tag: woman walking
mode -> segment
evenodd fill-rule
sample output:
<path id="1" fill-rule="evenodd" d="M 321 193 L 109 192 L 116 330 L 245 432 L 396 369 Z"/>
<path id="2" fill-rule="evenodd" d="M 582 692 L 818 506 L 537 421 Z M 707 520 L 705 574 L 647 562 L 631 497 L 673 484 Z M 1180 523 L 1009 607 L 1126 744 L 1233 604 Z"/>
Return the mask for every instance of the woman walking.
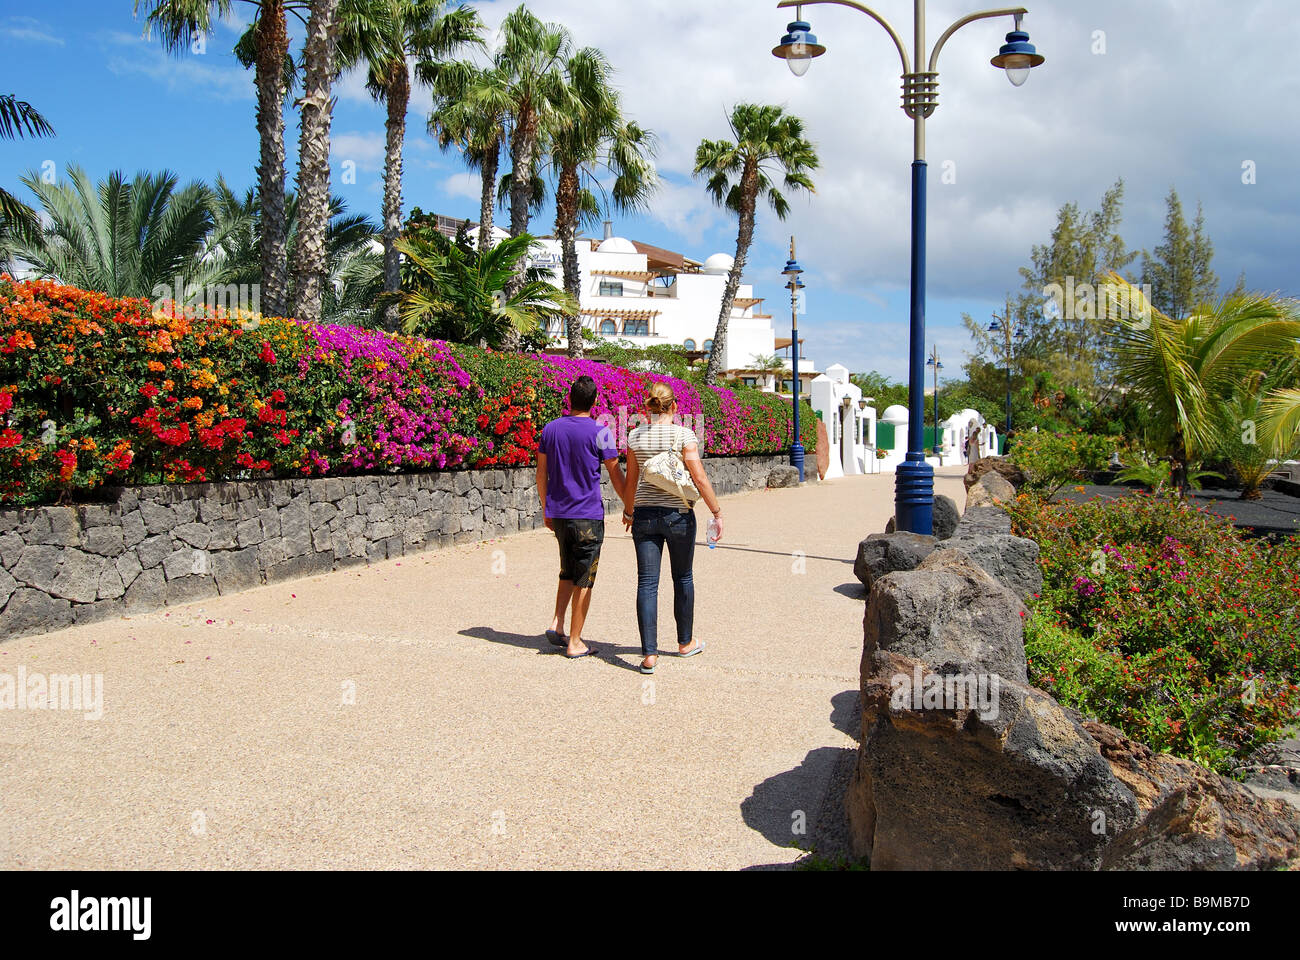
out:
<path id="1" fill-rule="evenodd" d="M 703 466 L 697 434 L 676 421 L 677 404 L 670 385 L 654 383 L 644 405 L 647 422 L 633 430 L 628 437 L 627 480 L 624 489 L 624 525 L 632 530 L 638 569 L 637 615 L 643 658 L 640 670 L 645 674 L 654 674 L 658 658 L 657 637 L 658 594 L 663 550 L 667 546 L 674 591 L 674 608 L 679 656 L 690 657 L 704 651 L 704 643 L 693 638 L 694 589 L 693 559 L 696 537 L 695 498 L 703 499 L 716 521 L 716 539 L 722 539 L 722 511 Z M 689 476 L 689 482 L 675 484 L 671 478 L 674 473 L 683 481 L 682 465 Z"/>

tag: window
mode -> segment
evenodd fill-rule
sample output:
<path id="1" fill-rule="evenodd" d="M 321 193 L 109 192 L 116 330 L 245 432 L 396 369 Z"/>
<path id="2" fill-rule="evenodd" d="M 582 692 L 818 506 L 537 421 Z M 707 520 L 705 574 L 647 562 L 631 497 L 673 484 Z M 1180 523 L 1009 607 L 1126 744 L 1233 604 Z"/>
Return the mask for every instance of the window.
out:
<path id="1" fill-rule="evenodd" d="M 683 347 L 688 351 L 692 351 L 696 350 L 696 341 L 688 338 L 684 342 Z"/>
<path id="2" fill-rule="evenodd" d="M 707 353 L 711 353 L 713 345 L 713 340 L 708 339 L 703 342 L 703 350 Z"/>
<path id="3" fill-rule="evenodd" d="M 756 377 L 743 377 L 742 381 L 746 387 L 756 388 L 758 384 Z"/>
<path id="4" fill-rule="evenodd" d="M 625 320 L 624 325 L 624 334 L 631 336 L 649 336 L 649 323 L 648 319 L 642 318 L 639 319 L 634 318 Z"/>
<path id="5" fill-rule="evenodd" d="M 784 380 L 782 383 L 782 391 L 786 393 L 793 393 L 794 387 L 794 380 Z"/>
<path id="6" fill-rule="evenodd" d="M 600 334 L 610 336 L 616 335 L 618 331 L 616 322 L 611 319 L 602 320 L 600 327 Z"/>
<path id="7" fill-rule="evenodd" d="M 599 295 L 603 297 L 624 297 L 622 281 L 610 281 L 602 280 L 599 285 Z"/>

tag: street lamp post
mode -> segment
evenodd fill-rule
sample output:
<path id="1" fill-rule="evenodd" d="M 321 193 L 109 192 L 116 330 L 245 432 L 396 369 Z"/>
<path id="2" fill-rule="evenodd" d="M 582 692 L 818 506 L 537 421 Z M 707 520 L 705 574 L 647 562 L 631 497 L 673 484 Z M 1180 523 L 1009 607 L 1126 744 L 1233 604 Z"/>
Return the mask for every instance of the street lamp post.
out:
<path id="1" fill-rule="evenodd" d="M 800 278 L 803 270 L 796 260 L 795 238 L 791 236 L 790 257 L 782 274 L 788 278 L 787 287 L 791 293 L 792 352 L 793 392 L 793 436 L 790 453 L 790 463 L 797 469 L 800 484 L 804 482 L 805 449 L 801 443 L 800 414 L 799 341 L 797 322 L 799 291 L 806 287 Z"/>
<path id="2" fill-rule="evenodd" d="M 988 328 L 989 333 L 1003 334 L 1005 343 L 1003 356 L 1006 373 L 1006 404 L 1004 437 L 1009 437 L 1012 426 L 1012 401 L 1011 368 L 1014 346 L 1023 344 L 1025 337 L 1025 329 L 1011 320 L 1010 303 L 1008 302 L 1004 317 L 999 317 L 995 314 Z"/>
<path id="3" fill-rule="evenodd" d="M 1018 87 L 1026 81 L 1030 69 L 1045 62 L 1021 27 L 1026 8 L 1018 7 L 978 12 L 959 18 L 941 36 L 931 51 L 926 70 L 926 0 L 914 0 L 915 72 L 904 41 L 892 25 L 879 14 L 854 0 L 782 0 L 777 8 L 795 7 L 797 19 L 788 25 L 786 33 L 772 54 L 785 60 L 797 77 L 806 73 L 812 59 L 823 55 L 826 49 L 811 32 L 811 25 L 802 19 L 802 5 L 831 4 L 849 6 L 871 17 L 888 32 L 903 62 L 902 109 L 914 122 L 914 160 L 912 166 L 912 217 L 908 451 L 896 474 L 896 518 L 898 531 L 932 534 L 933 494 L 933 469 L 927 461 L 923 448 L 924 413 L 926 241 L 926 192 L 925 121 L 938 108 L 938 58 L 946 42 L 958 29 L 978 20 L 1007 16 L 1014 16 L 1015 26 L 991 64 L 1007 71 L 1009 82 Z"/>
<path id="4" fill-rule="evenodd" d="M 932 450 L 936 457 L 941 456 L 940 443 L 938 393 L 938 376 L 943 367 L 935 344 L 932 348 L 931 354 L 927 361 L 927 365 L 933 369 L 933 405 L 935 428 L 934 444 Z"/>

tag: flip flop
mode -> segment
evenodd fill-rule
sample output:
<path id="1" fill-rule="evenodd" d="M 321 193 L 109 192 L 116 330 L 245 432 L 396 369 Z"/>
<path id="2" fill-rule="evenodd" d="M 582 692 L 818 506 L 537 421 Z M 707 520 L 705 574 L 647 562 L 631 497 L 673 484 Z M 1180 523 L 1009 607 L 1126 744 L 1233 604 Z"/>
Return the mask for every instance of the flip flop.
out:
<path id="1" fill-rule="evenodd" d="M 561 633 L 550 629 L 545 630 L 546 638 L 552 646 L 567 646 L 568 638 Z"/>
<path id="2" fill-rule="evenodd" d="M 656 672 L 657 665 L 648 667 L 642 663 L 639 668 L 641 674 L 652 675 Z"/>
<path id="3" fill-rule="evenodd" d="M 698 641 L 695 648 L 686 653 L 679 653 L 678 656 L 684 658 L 692 657 L 703 652 L 706 645 L 704 641 Z"/>
<path id="4" fill-rule="evenodd" d="M 567 659 L 579 659 L 595 655 L 597 651 L 595 647 L 590 644 L 586 644 L 588 648 L 585 652 L 571 655 L 566 652 L 564 655 Z"/>

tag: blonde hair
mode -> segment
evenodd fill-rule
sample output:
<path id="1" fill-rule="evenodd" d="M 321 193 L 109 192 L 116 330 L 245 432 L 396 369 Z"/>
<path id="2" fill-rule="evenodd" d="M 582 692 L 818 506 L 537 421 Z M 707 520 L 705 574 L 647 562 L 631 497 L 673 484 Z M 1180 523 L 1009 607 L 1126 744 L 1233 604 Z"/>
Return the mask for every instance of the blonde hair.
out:
<path id="1" fill-rule="evenodd" d="M 646 400 L 646 408 L 652 414 L 659 415 L 669 413 L 675 402 L 675 396 L 673 390 L 668 384 L 661 382 L 655 382 L 650 388 Z"/>

